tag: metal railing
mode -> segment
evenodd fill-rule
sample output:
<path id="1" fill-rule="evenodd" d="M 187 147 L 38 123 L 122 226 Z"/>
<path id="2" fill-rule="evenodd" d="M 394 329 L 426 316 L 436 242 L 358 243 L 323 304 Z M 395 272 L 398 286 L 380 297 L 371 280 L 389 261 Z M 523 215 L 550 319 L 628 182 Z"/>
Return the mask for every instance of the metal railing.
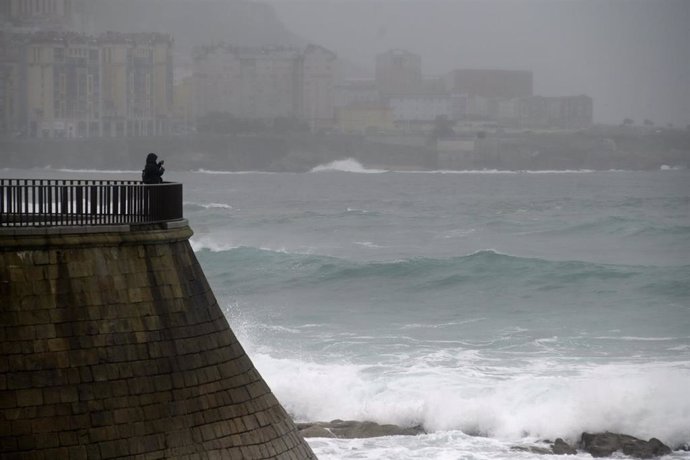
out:
<path id="1" fill-rule="evenodd" d="M 138 181 L 86 180 L 18 179 L 0 179 L 0 226 L 79 226 L 157 223 L 183 219 L 182 184 L 167 182 L 159 184 L 144 184 Z"/>

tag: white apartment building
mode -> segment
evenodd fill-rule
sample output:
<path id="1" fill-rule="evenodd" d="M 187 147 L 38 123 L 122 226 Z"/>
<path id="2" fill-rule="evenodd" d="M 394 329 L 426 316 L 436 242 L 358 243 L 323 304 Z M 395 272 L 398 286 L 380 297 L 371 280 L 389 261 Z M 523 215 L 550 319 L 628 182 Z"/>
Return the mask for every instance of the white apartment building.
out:
<path id="1" fill-rule="evenodd" d="M 291 47 L 237 47 L 225 45 L 215 45 L 195 49 L 194 57 L 194 72 L 195 114 L 197 118 L 213 112 L 228 113 L 242 119 L 272 119 L 282 117 L 294 117 L 308 122 L 312 128 L 332 122 L 335 66 L 336 55 L 320 46 L 310 45 L 303 50 Z"/>
<path id="2" fill-rule="evenodd" d="M 336 55 L 323 47 L 309 44 L 303 52 L 301 62 L 301 79 L 302 88 L 299 96 L 301 105 L 299 117 L 306 120 L 312 130 L 331 127 L 334 122 L 334 88 Z"/>

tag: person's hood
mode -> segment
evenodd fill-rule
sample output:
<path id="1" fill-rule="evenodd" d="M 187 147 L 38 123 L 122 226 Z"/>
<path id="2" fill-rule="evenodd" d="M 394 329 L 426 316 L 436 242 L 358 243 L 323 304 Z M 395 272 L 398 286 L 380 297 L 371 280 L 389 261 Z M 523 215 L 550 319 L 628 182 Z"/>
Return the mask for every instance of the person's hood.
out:
<path id="1" fill-rule="evenodd" d="M 150 153 L 147 155 L 146 162 L 148 164 L 155 164 L 157 159 L 157 155 L 154 153 Z"/>

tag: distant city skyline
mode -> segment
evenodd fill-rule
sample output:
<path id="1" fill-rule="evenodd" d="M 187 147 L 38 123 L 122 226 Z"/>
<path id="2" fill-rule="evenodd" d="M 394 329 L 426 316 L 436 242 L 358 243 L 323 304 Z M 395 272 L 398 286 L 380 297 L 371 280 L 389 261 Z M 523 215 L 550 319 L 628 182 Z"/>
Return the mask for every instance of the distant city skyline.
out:
<path id="1" fill-rule="evenodd" d="M 690 3 L 682 0 L 638 1 L 593 0 L 571 1 L 528 0 L 524 1 L 498 0 L 475 1 L 467 0 L 346 0 L 334 1 L 300 0 L 268 0 L 286 27 L 306 40 L 319 43 L 337 53 L 342 61 L 353 63 L 363 71 L 372 74 L 376 55 L 389 49 L 400 48 L 421 55 L 424 75 L 442 75 L 456 68 L 478 68 L 530 70 L 534 73 L 534 93 L 547 96 L 588 94 L 595 100 L 594 115 L 596 122 L 616 124 L 629 117 L 640 125 L 646 118 L 660 125 L 671 123 L 683 128 L 690 123 L 690 18 Z"/>

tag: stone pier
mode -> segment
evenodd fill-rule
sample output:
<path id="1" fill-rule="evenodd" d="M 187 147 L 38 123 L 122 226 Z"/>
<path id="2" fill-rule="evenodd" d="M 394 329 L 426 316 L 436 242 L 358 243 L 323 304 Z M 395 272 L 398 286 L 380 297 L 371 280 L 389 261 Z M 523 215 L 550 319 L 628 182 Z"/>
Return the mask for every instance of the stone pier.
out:
<path id="1" fill-rule="evenodd" d="M 187 239 L 193 234 L 185 220 L 149 225 L 23 228 L 0 227 L 0 457 L 4 459 L 82 459 L 133 458 L 312 459 L 316 457 L 298 433 L 297 428 L 246 355 L 223 314 Z"/>

